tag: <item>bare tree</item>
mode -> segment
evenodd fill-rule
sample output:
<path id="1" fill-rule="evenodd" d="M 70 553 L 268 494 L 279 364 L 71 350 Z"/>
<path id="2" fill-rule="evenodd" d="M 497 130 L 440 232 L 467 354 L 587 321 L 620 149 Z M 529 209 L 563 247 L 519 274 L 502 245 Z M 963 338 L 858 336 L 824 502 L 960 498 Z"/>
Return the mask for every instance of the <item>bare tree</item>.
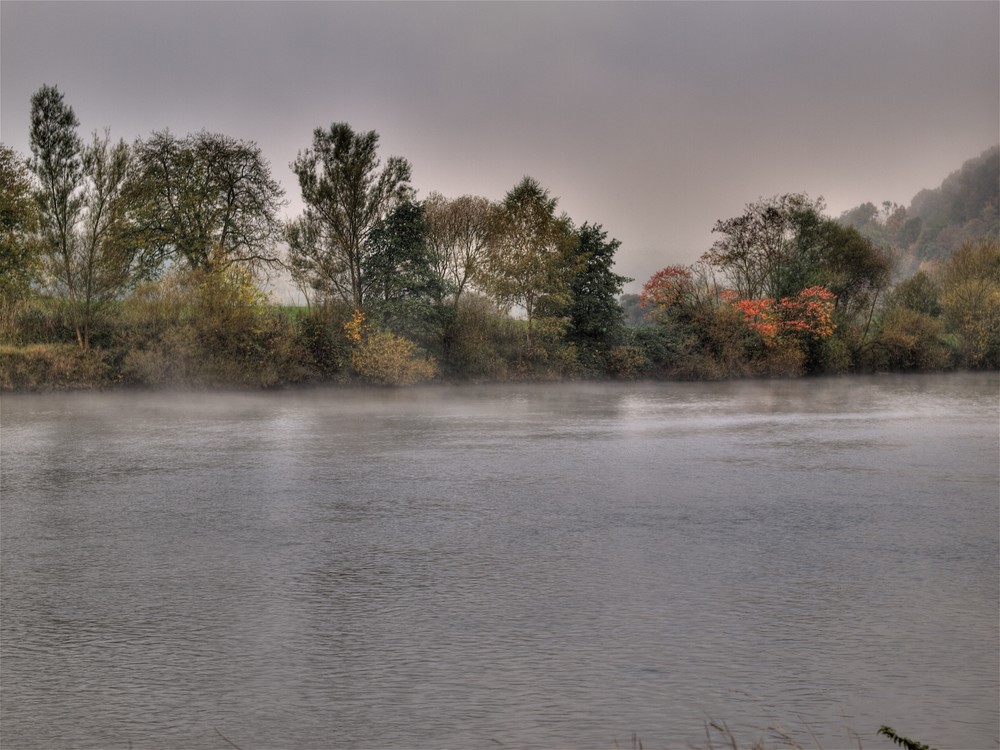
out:
<path id="1" fill-rule="evenodd" d="M 95 133 L 91 143 L 82 151 L 83 168 L 87 181 L 82 194 L 83 206 L 80 225 L 74 240 L 74 260 L 67 283 L 74 290 L 83 349 L 89 348 L 91 323 L 104 305 L 119 296 L 141 277 L 141 269 L 134 263 L 138 255 L 125 188 L 130 178 L 133 161 L 128 145 L 122 140 L 113 144 L 106 130 L 103 137 Z"/>
<path id="2" fill-rule="evenodd" d="M 427 242 L 435 259 L 437 273 L 449 282 L 453 293 L 453 305 L 457 308 L 463 291 L 474 286 L 485 262 L 491 235 L 497 224 L 497 206 L 485 198 L 467 195 L 454 199 L 448 199 L 436 192 L 430 194 L 424 202 L 424 211 L 427 230 Z"/>

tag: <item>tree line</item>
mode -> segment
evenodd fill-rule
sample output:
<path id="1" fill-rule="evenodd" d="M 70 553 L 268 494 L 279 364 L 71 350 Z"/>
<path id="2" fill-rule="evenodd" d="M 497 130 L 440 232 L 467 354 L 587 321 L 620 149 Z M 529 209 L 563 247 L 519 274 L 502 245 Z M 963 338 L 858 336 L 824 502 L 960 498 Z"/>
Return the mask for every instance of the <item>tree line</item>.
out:
<path id="1" fill-rule="evenodd" d="M 612 270 L 619 245 L 598 223 L 577 224 L 558 208 L 558 198 L 527 176 L 498 201 L 476 196 L 417 198 L 406 158 L 379 156 L 377 132 L 357 132 L 344 122 L 313 130 L 312 142 L 292 162 L 305 210 L 290 221 L 280 219 L 286 198 L 256 144 L 204 131 L 180 137 L 164 129 L 129 145 L 106 131 L 81 139 L 75 114 L 57 87 L 43 85 L 30 100 L 30 155 L 26 160 L 0 145 L 3 192 L 0 208 L 0 340 L 4 345 L 0 373 L 9 387 L 51 381 L 73 371 L 94 382 L 272 385 L 330 381 L 409 383 L 435 378 L 681 377 L 707 378 L 899 369 L 997 366 L 1000 253 L 995 236 L 968 243 L 945 264 L 893 285 L 893 254 L 852 228 L 825 216 L 823 202 L 797 193 L 758 200 L 739 216 L 716 222 L 717 240 L 695 266 L 668 266 L 648 280 L 637 300 L 621 294 L 627 279 Z M 268 273 L 284 268 L 307 300 L 304 308 L 275 308 L 259 288 Z M 625 309 L 640 311 L 630 326 Z"/>

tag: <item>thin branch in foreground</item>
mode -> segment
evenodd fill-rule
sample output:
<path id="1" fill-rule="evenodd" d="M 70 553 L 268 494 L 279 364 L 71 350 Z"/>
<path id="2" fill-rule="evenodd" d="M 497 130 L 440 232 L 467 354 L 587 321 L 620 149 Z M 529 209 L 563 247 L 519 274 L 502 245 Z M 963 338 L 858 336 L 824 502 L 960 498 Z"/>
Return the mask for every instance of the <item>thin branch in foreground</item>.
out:
<path id="1" fill-rule="evenodd" d="M 229 745 L 237 750 L 243 750 L 239 746 L 230 740 L 217 729 L 218 728 L 213 727 L 213 730 Z"/>

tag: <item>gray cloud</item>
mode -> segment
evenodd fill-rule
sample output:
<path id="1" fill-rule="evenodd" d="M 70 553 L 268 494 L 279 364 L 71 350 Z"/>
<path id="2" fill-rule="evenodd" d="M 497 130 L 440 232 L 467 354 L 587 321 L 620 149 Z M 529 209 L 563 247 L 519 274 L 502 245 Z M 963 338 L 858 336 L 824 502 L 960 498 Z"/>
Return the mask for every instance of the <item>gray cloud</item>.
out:
<path id="1" fill-rule="evenodd" d="M 88 130 L 110 126 L 114 135 L 130 139 L 166 127 L 180 133 L 204 128 L 258 141 L 297 210 L 299 193 L 287 163 L 310 142 L 312 129 L 338 120 L 381 133 L 384 152 L 409 158 L 419 190 L 499 198 L 525 173 L 538 178 L 577 222 L 598 222 L 623 242 L 617 270 L 641 281 L 666 263 L 693 262 L 711 244 L 710 226 L 760 196 L 799 190 L 825 195 L 834 214 L 867 200 L 906 201 L 1000 139 L 1000 4 L 990 2 L 794 3 L 408 3 L 184 2 L 40 3 L 5 0 L 0 6 L 0 133 L 5 144 L 27 153 L 28 99 L 41 83 L 58 84 Z"/>

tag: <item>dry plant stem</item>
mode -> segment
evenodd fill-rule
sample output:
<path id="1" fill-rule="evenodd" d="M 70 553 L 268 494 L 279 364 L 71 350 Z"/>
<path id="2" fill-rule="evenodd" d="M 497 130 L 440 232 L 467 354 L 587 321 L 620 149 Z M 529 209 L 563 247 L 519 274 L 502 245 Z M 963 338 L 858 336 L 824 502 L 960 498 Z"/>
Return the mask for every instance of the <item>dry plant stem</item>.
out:
<path id="1" fill-rule="evenodd" d="M 241 750 L 241 748 L 229 739 L 224 735 L 218 729 L 213 727 L 214 731 L 230 746 L 237 750 Z"/>

